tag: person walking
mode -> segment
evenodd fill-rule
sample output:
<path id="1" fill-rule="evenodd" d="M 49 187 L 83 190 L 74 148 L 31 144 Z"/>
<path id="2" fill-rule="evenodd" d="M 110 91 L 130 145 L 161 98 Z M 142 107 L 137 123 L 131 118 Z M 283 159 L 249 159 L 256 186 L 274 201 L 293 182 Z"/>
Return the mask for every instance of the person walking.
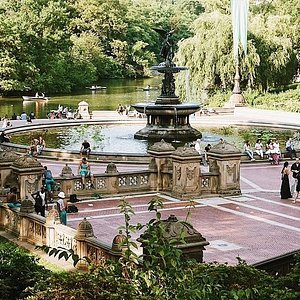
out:
<path id="1" fill-rule="evenodd" d="M 58 210 L 61 223 L 61 224 L 66 225 L 67 225 L 67 215 L 66 211 L 68 206 L 68 204 L 65 198 L 65 193 L 61 191 L 60 193 L 59 191 L 58 197 L 59 199 L 57 201 L 57 210 Z"/>
<path id="2" fill-rule="evenodd" d="M 282 178 L 281 185 L 280 193 L 281 195 L 281 199 L 287 199 L 292 198 L 289 181 L 289 176 L 291 172 L 289 166 L 288 162 L 284 162 L 284 165 L 281 171 L 281 180 Z"/>

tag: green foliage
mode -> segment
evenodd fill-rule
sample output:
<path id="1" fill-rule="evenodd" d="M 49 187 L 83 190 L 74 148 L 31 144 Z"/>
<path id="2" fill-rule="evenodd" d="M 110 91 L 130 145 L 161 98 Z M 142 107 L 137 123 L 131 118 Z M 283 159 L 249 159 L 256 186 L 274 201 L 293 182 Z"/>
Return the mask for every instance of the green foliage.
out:
<path id="1" fill-rule="evenodd" d="M 299 282 L 300 278 L 299 265 L 299 259 L 292 272 L 286 276 L 278 278 L 249 266 L 239 258 L 237 266 L 230 266 L 216 263 L 208 264 L 182 260 L 180 250 L 175 247 L 178 242 L 184 242 L 184 235 L 167 243 L 165 238 L 166 228 L 162 225 L 161 214 L 159 210 L 163 208 L 163 202 L 158 198 L 154 198 L 149 203 L 148 211 L 155 216 L 144 225 L 140 224 L 132 225 L 131 220 L 135 213 L 131 206 L 124 198 L 120 203 L 119 207 L 124 216 L 125 223 L 122 229 L 126 234 L 121 246 L 125 247 L 124 256 L 118 261 L 109 261 L 103 266 L 91 266 L 88 273 L 74 273 L 54 274 L 36 285 L 31 300 L 47 300 L 58 299 L 63 300 L 80 299 L 101 299 L 110 300 L 123 299 L 146 300 L 181 299 L 192 300 L 196 299 L 207 300 L 275 300 L 279 299 L 286 300 L 297 300 L 300 295 Z M 133 249 L 137 248 L 136 242 L 132 241 L 132 235 L 141 230 L 146 230 L 142 238 L 142 243 L 147 246 L 147 251 L 140 266 L 136 264 L 138 258 Z M 64 258 L 72 257 L 74 262 L 78 262 L 78 257 L 74 256 L 74 252 L 47 248 L 52 254 Z M 188 206 L 187 219 L 190 214 L 190 210 L 195 204 L 191 201 Z"/>
<path id="2" fill-rule="evenodd" d="M 36 282 L 40 280 L 43 281 L 50 273 L 41 266 L 37 264 L 38 260 L 37 258 L 29 254 L 1 238 L 0 241 L 0 299 L 19 299 L 27 294 L 26 289 L 33 287 Z"/>

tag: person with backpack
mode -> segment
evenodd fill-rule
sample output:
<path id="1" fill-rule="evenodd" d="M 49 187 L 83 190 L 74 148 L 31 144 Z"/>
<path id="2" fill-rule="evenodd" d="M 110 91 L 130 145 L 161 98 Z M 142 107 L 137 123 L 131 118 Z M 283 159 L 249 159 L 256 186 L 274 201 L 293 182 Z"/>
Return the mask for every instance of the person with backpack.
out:
<path id="1" fill-rule="evenodd" d="M 44 187 L 42 186 L 40 190 L 35 193 L 32 194 L 33 197 L 35 201 L 35 206 L 34 204 L 35 211 L 38 215 L 40 212 L 41 216 L 45 217 L 45 210 L 47 201 L 46 200 L 46 192 Z"/>
<path id="2" fill-rule="evenodd" d="M 53 201 L 53 193 L 52 193 L 55 182 L 53 178 L 52 172 L 49 170 L 48 170 L 47 166 L 44 166 L 44 171 L 43 175 L 46 188 L 47 191 L 51 202 Z"/>

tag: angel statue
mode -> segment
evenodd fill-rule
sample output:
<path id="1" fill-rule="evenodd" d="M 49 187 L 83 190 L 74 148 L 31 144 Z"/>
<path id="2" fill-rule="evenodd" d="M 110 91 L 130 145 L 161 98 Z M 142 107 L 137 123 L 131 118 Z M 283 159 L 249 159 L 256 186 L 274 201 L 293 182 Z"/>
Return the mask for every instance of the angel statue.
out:
<path id="1" fill-rule="evenodd" d="M 155 28 L 154 29 L 155 31 L 159 33 L 162 38 L 164 38 L 160 52 L 160 56 L 164 59 L 165 65 L 165 66 L 170 67 L 174 64 L 173 63 L 172 61 L 174 56 L 174 42 L 172 38 L 172 36 L 175 30 L 167 31 L 163 29 Z"/>

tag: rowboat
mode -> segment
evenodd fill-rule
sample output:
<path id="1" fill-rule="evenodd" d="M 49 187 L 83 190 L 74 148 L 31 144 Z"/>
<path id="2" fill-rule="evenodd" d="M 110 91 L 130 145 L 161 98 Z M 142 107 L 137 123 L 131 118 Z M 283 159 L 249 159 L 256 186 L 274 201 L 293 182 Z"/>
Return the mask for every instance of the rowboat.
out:
<path id="1" fill-rule="evenodd" d="M 89 87 L 86 87 L 91 90 L 96 90 L 107 89 L 107 87 L 103 86 L 93 86 Z"/>
<path id="2" fill-rule="evenodd" d="M 48 97 L 42 96 L 22 96 L 23 100 L 26 101 L 48 101 L 49 99 Z"/>

